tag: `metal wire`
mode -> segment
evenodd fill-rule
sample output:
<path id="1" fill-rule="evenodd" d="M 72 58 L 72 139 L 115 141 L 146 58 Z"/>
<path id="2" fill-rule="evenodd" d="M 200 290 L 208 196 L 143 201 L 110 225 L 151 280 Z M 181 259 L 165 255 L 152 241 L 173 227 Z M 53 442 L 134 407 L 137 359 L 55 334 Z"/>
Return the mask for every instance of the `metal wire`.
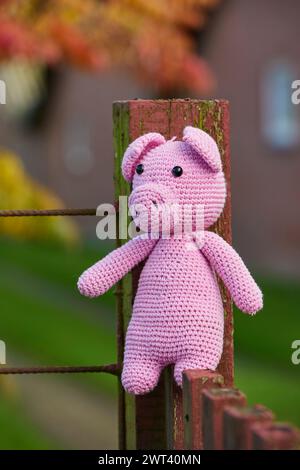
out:
<path id="1" fill-rule="evenodd" d="M 39 216 L 96 216 L 96 208 L 91 208 L 75 209 L 59 209 L 37 210 L 32 209 L 24 210 L 0 210 L 0 217 L 16 217 Z"/>
<path id="2" fill-rule="evenodd" d="M 119 375 L 120 371 L 117 364 L 108 364 L 110 365 L 88 366 L 51 366 L 29 367 L 14 367 L 0 366 L 0 375 L 23 374 L 28 374 L 61 373 L 90 373 L 99 372 L 106 373 L 114 375 Z"/>

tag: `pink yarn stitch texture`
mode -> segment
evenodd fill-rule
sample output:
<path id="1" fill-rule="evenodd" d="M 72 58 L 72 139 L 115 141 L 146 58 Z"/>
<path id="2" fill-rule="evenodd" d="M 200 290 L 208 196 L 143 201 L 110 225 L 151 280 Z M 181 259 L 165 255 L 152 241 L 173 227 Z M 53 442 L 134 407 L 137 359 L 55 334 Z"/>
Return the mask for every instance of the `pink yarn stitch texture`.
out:
<path id="1" fill-rule="evenodd" d="M 224 320 L 223 305 L 216 277 L 216 273 L 222 278 L 237 306 L 246 313 L 253 314 L 262 308 L 262 294 L 242 260 L 232 247 L 216 234 L 206 230 L 216 221 L 222 212 L 226 197 L 226 186 L 217 144 L 207 133 L 189 126 L 184 129 L 183 141 L 166 141 L 160 134 L 152 133 L 140 137 L 130 145 L 124 155 L 122 169 L 125 179 L 132 182 L 133 190 L 128 204 L 140 204 L 145 213 L 138 213 L 134 216 L 136 224 L 159 205 L 176 203 L 180 206 L 187 204 L 204 206 L 204 231 L 196 233 L 194 226 L 178 240 L 172 233 L 170 238 L 164 238 L 160 232 L 154 236 L 150 222 L 148 228 L 150 237 L 137 236 L 85 271 L 78 280 L 78 287 L 83 296 L 94 297 L 103 294 L 136 265 L 147 258 L 140 277 L 133 307 L 132 317 L 127 331 L 122 378 L 122 383 L 127 392 L 135 394 L 145 394 L 156 386 L 162 369 L 169 364 L 175 364 L 174 376 L 177 383 L 182 386 L 182 371 L 189 369 L 216 369 L 221 357 L 223 346 Z M 178 175 L 171 171 L 175 166 L 182 168 L 182 174 Z M 142 165 L 136 173 L 136 165 Z"/>

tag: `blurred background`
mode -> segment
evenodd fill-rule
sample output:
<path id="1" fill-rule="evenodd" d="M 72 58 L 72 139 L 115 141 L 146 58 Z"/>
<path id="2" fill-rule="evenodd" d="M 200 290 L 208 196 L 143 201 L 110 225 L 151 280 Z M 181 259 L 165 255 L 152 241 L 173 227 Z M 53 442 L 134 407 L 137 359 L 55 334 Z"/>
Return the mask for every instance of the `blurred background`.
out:
<path id="1" fill-rule="evenodd" d="M 291 364 L 292 342 L 300 337 L 300 221 L 299 214 L 300 184 L 300 107 L 291 103 L 291 83 L 300 77 L 300 59 L 298 41 L 300 3 L 296 0 L 151 0 L 0 0 L 0 78 L 7 86 L 1 88 L 0 109 L 0 209 L 79 207 L 94 207 L 103 202 L 113 202 L 112 101 L 125 99 L 186 97 L 230 99 L 231 110 L 232 197 L 234 245 L 254 274 L 264 293 L 264 310 L 253 319 L 235 311 L 236 385 L 246 392 L 251 402 L 261 402 L 274 410 L 280 420 L 290 420 L 300 426 L 300 365 Z M 82 298 L 75 287 L 78 275 L 113 247 L 96 239 L 94 218 L 44 218 L 40 219 L 0 220 L 0 337 L 7 345 L 7 365 L 76 365 L 112 363 L 116 359 L 115 316 L 113 291 L 94 301 Z M 80 449 L 117 447 L 117 398 L 116 379 L 100 373 L 71 376 L 0 376 L 0 449 Z"/>

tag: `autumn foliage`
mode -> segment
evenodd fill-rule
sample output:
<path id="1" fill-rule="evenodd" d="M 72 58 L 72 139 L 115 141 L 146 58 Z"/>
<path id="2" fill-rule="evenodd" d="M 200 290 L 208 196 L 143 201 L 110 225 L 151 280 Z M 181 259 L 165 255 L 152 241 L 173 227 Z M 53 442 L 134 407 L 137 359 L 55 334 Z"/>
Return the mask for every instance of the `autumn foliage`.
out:
<path id="1" fill-rule="evenodd" d="M 49 190 L 40 184 L 34 181 L 26 172 L 21 159 L 12 152 L 0 148 L 0 209 L 12 208 L 25 209 L 32 207 L 36 209 L 48 209 L 49 207 L 64 208 L 62 201 Z M 77 227 L 71 219 L 66 217 L 45 217 L 42 224 L 38 217 L 20 217 L 16 218 L 2 217 L 0 220 L 0 235 L 4 235 L 16 238 L 53 241 L 65 243 L 69 245 L 76 243 L 79 239 L 79 235 Z"/>
<path id="2" fill-rule="evenodd" d="M 218 4 L 220 0 L 0 0 L 0 61 L 18 57 L 49 64 L 55 64 L 65 61 L 79 67 L 99 71 L 116 66 L 126 66 L 140 78 L 154 86 L 161 92 L 185 88 L 195 92 L 206 93 L 210 92 L 213 82 L 212 75 L 206 62 L 197 53 L 196 32 L 205 24 L 209 11 Z"/>

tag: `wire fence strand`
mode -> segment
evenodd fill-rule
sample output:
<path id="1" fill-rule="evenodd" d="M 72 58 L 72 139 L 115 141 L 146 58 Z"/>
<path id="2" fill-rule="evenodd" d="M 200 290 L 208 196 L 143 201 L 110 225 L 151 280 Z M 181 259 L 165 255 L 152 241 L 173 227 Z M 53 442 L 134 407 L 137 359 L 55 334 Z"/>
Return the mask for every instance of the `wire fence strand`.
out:
<path id="1" fill-rule="evenodd" d="M 88 366 L 50 366 L 28 367 L 14 367 L 0 366 L 0 375 L 32 374 L 57 373 L 92 373 L 99 372 L 106 373 L 114 375 L 119 375 L 120 369 L 117 364 L 108 364 L 110 365 Z"/>
<path id="2" fill-rule="evenodd" d="M 96 208 L 84 208 L 80 209 L 72 208 L 69 209 L 57 209 L 37 210 L 33 209 L 15 210 L 0 210 L 0 217 L 19 217 L 40 216 L 96 216 Z"/>

